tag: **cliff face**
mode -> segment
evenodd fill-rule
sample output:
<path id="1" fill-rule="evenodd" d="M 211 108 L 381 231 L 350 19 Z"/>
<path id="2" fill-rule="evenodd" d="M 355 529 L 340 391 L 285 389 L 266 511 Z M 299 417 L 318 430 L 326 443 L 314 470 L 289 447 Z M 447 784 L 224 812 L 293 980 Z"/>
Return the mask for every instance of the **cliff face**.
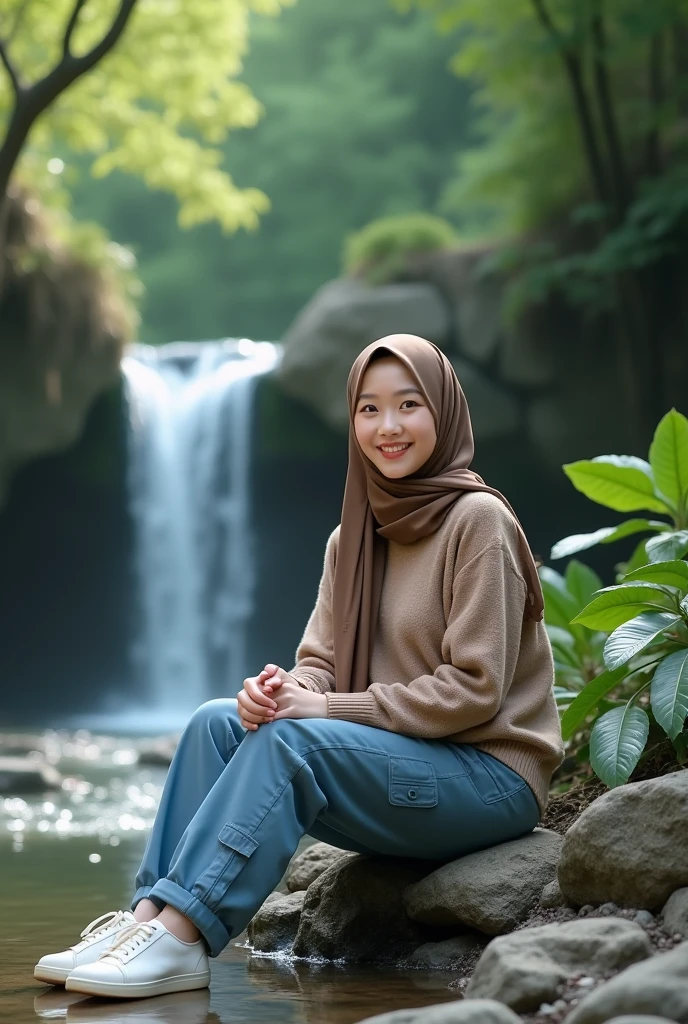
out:
<path id="1" fill-rule="evenodd" d="M 110 272 L 73 254 L 55 239 L 37 201 L 23 192 L 12 194 L 6 209 L 5 243 L 0 254 L 0 505 L 4 502 L 13 470 L 35 457 L 63 450 L 77 440 L 94 397 L 118 382 L 121 353 L 133 324 L 131 312 Z"/>

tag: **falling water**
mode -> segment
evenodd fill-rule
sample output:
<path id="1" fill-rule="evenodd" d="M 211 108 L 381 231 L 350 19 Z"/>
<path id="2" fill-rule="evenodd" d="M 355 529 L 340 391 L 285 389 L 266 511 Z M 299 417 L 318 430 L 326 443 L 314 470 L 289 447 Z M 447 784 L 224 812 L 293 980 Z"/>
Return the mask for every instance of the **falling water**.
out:
<path id="1" fill-rule="evenodd" d="M 246 672 L 245 633 L 252 606 L 254 586 L 253 542 L 249 501 L 249 480 L 252 400 L 257 377 L 273 368 L 279 356 L 275 345 L 246 340 L 171 344 L 161 349 L 137 345 L 124 360 L 131 414 L 130 489 L 132 515 L 136 529 L 137 569 L 141 599 L 140 633 L 134 660 L 144 682 L 143 706 L 154 710 L 158 725 L 161 713 L 168 722 L 184 720 L 197 705 L 219 693 L 235 693 Z"/>

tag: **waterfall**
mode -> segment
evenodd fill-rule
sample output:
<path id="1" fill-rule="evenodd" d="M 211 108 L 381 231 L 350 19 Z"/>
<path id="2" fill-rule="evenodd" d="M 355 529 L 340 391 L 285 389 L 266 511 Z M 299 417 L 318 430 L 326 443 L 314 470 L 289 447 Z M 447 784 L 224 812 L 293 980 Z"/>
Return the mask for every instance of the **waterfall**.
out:
<path id="1" fill-rule="evenodd" d="M 143 690 L 140 710 L 154 710 L 156 726 L 168 727 L 185 720 L 193 709 L 212 696 L 235 694 L 248 670 L 245 657 L 246 625 L 252 610 L 254 583 L 253 539 L 249 499 L 253 392 L 258 376 L 271 370 L 278 360 L 278 349 L 272 344 L 245 339 L 195 343 L 171 343 L 160 348 L 134 345 L 123 361 L 131 417 L 129 494 L 136 535 L 136 566 L 140 597 L 140 630 L 133 657 Z"/>

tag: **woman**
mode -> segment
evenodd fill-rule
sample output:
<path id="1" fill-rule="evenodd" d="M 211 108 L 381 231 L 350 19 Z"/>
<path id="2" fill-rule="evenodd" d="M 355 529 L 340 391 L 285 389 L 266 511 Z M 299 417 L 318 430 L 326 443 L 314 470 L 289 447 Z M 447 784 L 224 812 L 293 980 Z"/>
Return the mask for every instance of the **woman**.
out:
<path id="1" fill-rule="evenodd" d="M 354 362 L 347 385 L 351 419 L 348 471 L 341 524 L 330 536 L 317 600 L 290 673 L 273 664 L 246 681 L 237 699 L 210 700 L 194 713 L 179 742 L 136 882 L 132 913 L 117 911 L 91 924 L 72 949 L 41 958 L 35 976 L 87 994 L 129 998 L 204 987 L 209 983 L 208 955 L 215 956 L 242 930 L 280 880 L 303 834 L 355 852 L 446 861 L 520 836 L 534 829 L 545 807 L 551 775 L 562 758 L 561 733 L 552 691 L 553 663 L 542 616 L 543 600 L 536 568 L 521 526 L 506 499 L 469 469 L 474 443 L 467 404 L 451 364 L 434 345 L 412 335 L 394 335 L 371 344 Z"/>

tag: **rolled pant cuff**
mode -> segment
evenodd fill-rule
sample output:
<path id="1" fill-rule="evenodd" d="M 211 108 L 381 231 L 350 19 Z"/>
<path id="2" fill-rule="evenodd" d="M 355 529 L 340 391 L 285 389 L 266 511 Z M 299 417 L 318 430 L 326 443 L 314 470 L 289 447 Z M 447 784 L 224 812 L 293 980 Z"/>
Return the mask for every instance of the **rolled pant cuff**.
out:
<path id="1" fill-rule="evenodd" d="M 151 897 L 150 894 L 153 886 L 141 886 L 136 891 L 130 906 L 131 911 L 133 912 L 140 901 L 145 898 L 151 899 L 151 901 L 157 906 L 160 911 L 164 908 L 164 902 L 158 897 Z"/>
<path id="2" fill-rule="evenodd" d="M 213 912 L 203 903 L 180 886 L 166 877 L 157 881 L 153 887 L 146 893 L 140 888 L 137 892 L 137 898 L 141 894 L 153 900 L 158 898 L 176 909 L 190 919 L 202 934 L 208 946 L 210 957 L 216 957 L 224 949 L 231 940 L 231 936 L 224 926 Z"/>

